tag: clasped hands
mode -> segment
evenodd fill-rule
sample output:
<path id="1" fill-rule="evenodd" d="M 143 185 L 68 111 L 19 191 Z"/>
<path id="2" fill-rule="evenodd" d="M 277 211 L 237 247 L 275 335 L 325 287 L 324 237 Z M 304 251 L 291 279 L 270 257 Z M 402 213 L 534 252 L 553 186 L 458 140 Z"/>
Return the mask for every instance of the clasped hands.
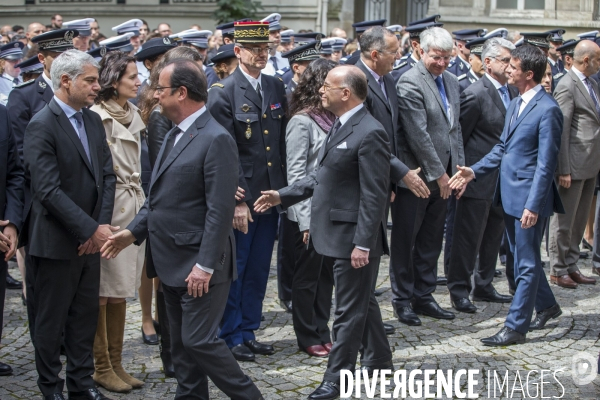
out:
<path id="1" fill-rule="evenodd" d="M 8 262 L 15 254 L 17 249 L 18 241 L 17 228 L 8 220 L 0 220 L 0 227 L 4 227 L 3 231 L 0 234 L 0 251 L 5 253 L 4 261 Z"/>
<path id="2" fill-rule="evenodd" d="M 98 226 L 98 227 L 92 236 L 85 243 L 81 244 L 78 248 L 78 255 L 80 256 L 86 254 L 93 254 L 97 253 L 101 250 L 113 233 L 119 230 L 121 228 L 118 226 L 114 227 L 108 224 L 104 224 Z"/>

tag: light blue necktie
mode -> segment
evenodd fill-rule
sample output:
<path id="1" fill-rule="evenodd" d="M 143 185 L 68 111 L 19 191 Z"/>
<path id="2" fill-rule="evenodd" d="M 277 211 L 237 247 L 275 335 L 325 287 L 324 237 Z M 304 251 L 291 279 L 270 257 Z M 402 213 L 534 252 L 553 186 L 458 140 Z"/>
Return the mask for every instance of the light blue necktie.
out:
<path id="1" fill-rule="evenodd" d="M 73 116 L 76 120 L 77 121 L 77 125 L 78 135 L 80 139 L 85 152 L 90 163 L 91 165 L 91 159 L 88 140 L 81 112 L 76 112 Z"/>
<path id="2" fill-rule="evenodd" d="M 448 106 L 446 94 L 442 80 L 442 76 L 438 76 L 435 80 L 437 86 L 444 105 L 444 110 L 447 115 L 448 111 Z"/>
<path id="3" fill-rule="evenodd" d="M 510 102 L 510 98 L 508 92 L 508 90 L 506 86 L 501 86 L 498 90 L 500 91 L 501 97 L 502 100 L 505 106 L 505 109 L 508 109 Z"/>

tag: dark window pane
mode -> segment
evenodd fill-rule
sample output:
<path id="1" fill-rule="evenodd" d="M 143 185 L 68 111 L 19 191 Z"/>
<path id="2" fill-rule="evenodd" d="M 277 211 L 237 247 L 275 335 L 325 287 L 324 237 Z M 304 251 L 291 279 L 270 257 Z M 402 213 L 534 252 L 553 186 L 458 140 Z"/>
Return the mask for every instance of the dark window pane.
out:
<path id="1" fill-rule="evenodd" d="M 496 7 L 499 9 L 516 9 L 518 0 L 497 0 Z"/>
<path id="2" fill-rule="evenodd" d="M 545 0 L 525 0 L 525 3 L 524 8 L 527 9 L 539 9 L 543 10 L 545 6 Z"/>

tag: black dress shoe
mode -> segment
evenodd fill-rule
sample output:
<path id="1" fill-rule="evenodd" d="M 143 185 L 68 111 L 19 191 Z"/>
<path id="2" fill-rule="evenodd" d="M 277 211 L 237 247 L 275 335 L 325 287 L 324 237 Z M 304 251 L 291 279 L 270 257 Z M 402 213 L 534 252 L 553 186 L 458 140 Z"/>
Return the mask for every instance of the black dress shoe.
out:
<path id="1" fill-rule="evenodd" d="M 443 276 L 438 276 L 436 280 L 436 285 L 440 286 L 444 286 L 447 285 L 447 278 Z"/>
<path id="2" fill-rule="evenodd" d="M 172 356 L 170 351 L 162 351 L 160 352 L 160 356 L 163 366 L 163 372 L 165 376 L 171 378 L 175 378 L 175 374 L 174 367 L 172 361 Z"/>
<path id="3" fill-rule="evenodd" d="M 421 326 L 421 321 L 411 307 L 407 306 L 399 308 L 397 311 L 398 320 L 403 323 L 410 326 Z"/>
<path id="4" fill-rule="evenodd" d="M 394 333 L 395 331 L 395 327 L 392 325 L 391 324 L 383 323 L 383 324 L 385 331 L 386 335 L 390 335 Z"/>
<path id="5" fill-rule="evenodd" d="M 69 392 L 68 396 L 69 400 L 113 400 L 105 396 L 96 388 L 91 388 L 81 392 Z"/>
<path id="6" fill-rule="evenodd" d="M 336 383 L 328 381 L 323 381 L 318 388 L 309 395 L 307 399 L 316 400 L 333 400 L 339 398 L 340 392 L 338 385 Z"/>
<path id="7" fill-rule="evenodd" d="M 21 294 L 21 298 L 23 306 L 26 306 L 27 304 L 25 295 L 22 292 Z"/>
<path id="8" fill-rule="evenodd" d="M 44 400 L 65 400 L 65 398 L 62 393 L 56 393 L 51 395 L 45 396 L 44 395 Z"/>
<path id="9" fill-rule="evenodd" d="M 280 306 L 288 313 L 292 313 L 292 301 L 290 300 L 280 300 Z"/>
<path id="10" fill-rule="evenodd" d="M 492 293 L 489 293 L 481 295 L 473 295 L 473 300 L 476 301 L 481 301 L 497 303 L 511 303 L 513 298 L 512 296 L 507 295 L 503 295 L 499 293 L 494 289 Z"/>
<path id="11" fill-rule="evenodd" d="M 374 366 L 361 366 L 361 370 L 363 370 L 367 371 L 368 377 L 372 377 L 375 370 L 391 370 L 393 373 L 394 369 L 393 363 L 394 362 L 390 361 L 389 362 Z"/>
<path id="12" fill-rule="evenodd" d="M 423 315 L 438 319 L 446 319 L 450 320 L 455 318 L 455 314 L 449 311 L 443 309 L 434 301 L 425 304 L 412 306 L 416 314 Z"/>
<path id="13" fill-rule="evenodd" d="M 244 343 L 245 345 L 252 353 L 262 355 L 271 355 L 275 353 L 275 351 L 272 345 L 264 344 L 259 342 L 255 340 L 251 340 L 249 341 L 245 341 Z"/>
<path id="14" fill-rule="evenodd" d="M 501 265 L 505 266 L 506 264 L 506 255 L 500 255 L 500 261 Z"/>
<path id="15" fill-rule="evenodd" d="M 156 334 L 146 335 L 142 327 L 141 329 L 143 341 L 145 344 L 152 345 L 157 345 L 159 344 L 158 335 Z"/>
<path id="16" fill-rule="evenodd" d="M 581 246 L 582 244 L 582 247 L 590 251 L 593 251 L 593 247 L 586 239 L 582 239 Z"/>
<path id="17" fill-rule="evenodd" d="M 12 368 L 7 364 L 0 362 L 0 376 L 7 376 L 12 374 L 13 372 Z"/>
<path id="18" fill-rule="evenodd" d="M 557 318 L 563 313 L 558 303 L 553 306 L 539 312 L 536 312 L 536 316 L 529 326 L 529 331 L 543 329 L 548 320 Z"/>
<path id="19" fill-rule="evenodd" d="M 589 257 L 589 252 L 585 251 L 580 251 L 580 257 L 578 258 L 583 259 L 588 259 Z"/>
<path id="20" fill-rule="evenodd" d="M 384 294 L 385 290 L 380 288 L 377 288 L 376 290 L 375 288 L 374 295 L 377 297 L 382 296 L 380 295 Z"/>
<path id="21" fill-rule="evenodd" d="M 513 289 L 510 289 L 509 287 L 509 294 L 513 296 L 515 295 L 515 291 L 517 290 Z"/>
<path id="22" fill-rule="evenodd" d="M 456 300 L 452 299 L 451 301 L 452 305 L 457 311 L 467 313 L 474 313 L 477 311 L 477 307 L 471 303 L 471 301 L 467 298 L 461 298 Z"/>
<path id="23" fill-rule="evenodd" d="M 8 273 L 7 272 L 6 279 L 6 289 L 22 289 L 22 282 L 15 279 Z"/>
<path id="24" fill-rule="evenodd" d="M 486 338 L 481 339 L 481 341 L 484 345 L 491 346 L 505 346 L 513 344 L 521 344 L 525 343 L 526 336 L 512 329 L 505 326 L 498 333 L 493 336 Z"/>
<path id="25" fill-rule="evenodd" d="M 496 269 L 494 273 L 494 277 L 501 277 L 502 275 L 502 271 L 501 271 L 497 269 Z"/>
<path id="26" fill-rule="evenodd" d="M 235 346 L 230 349 L 234 357 L 237 361 L 253 361 L 255 360 L 255 356 L 253 352 L 247 347 L 244 344 L 240 344 Z"/>

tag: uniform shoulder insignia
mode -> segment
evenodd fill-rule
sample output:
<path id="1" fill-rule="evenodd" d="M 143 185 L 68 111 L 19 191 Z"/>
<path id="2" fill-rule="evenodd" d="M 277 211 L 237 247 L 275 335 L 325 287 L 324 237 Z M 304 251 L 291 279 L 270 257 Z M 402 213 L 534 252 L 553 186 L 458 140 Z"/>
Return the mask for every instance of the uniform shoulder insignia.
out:
<path id="1" fill-rule="evenodd" d="M 19 88 L 29 85 L 35 81 L 35 79 L 30 79 L 32 80 L 29 80 L 13 87 L 13 89 L 18 88 Z"/>
<path id="2" fill-rule="evenodd" d="M 553 77 L 553 79 L 557 79 L 561 78 L 564 74 L 564 72 L 560 72 L 556 74 Z"/>
<path id="3" fill-rule="evenodd" d="M 220 83 L 215 83 L 211 85 L 211 89 L 213 87 L 217 87 L 224 88 L 224 85 Z"/>
<path id="4" fill-rule="evenodd" d="M 403 67 L 408 64 L 408 61 L 404 61 L 400 63 L 395 67 L 393 68 L 395 69 L 399 69 Z"/>
<path id="5" fill-rule="evenodd" d="M 459 76 L 456 78 L 460 81 L 466 78 L 467 76 L 467 74 L 463 74 Z"/>

